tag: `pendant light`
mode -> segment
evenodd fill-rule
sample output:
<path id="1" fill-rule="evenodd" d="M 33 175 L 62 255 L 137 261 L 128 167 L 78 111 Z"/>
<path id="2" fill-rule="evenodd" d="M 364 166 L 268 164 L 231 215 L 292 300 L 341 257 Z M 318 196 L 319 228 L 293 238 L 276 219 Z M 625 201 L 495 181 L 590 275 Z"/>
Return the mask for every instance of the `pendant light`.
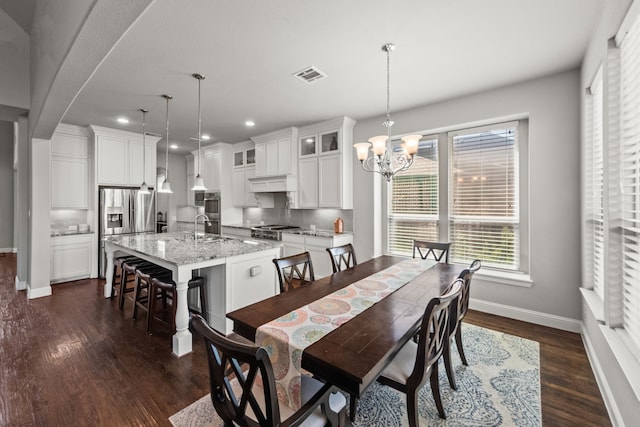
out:
<path id="1" fill-rule="evenodd" d="M 164 94 L 166 95 L 162 95 L 166 100 L 166 146 L 165 169 L 165 179 L 161 187 L 157 192 L 164 193 L 172 193 L 172 192 L 169 180 L 168 167 L 169 142 L 169 101 L 174 97 Z"/>
<path id="2" fill-rule="evenodd" d="M 205 77 L 202 75 L 197 73 L 192 76 L 198 80 L 198 149 L 197 174 L 194 180 L 194 184 L 191 190 L 196 191 L 205 191 L 206 189 L 203 179 L 200 174 L 201 154 L 201 82 Z"/>
<path id="3" fill-rule="evenodd" d="M 143 159 L 143 181 L 140 187 L 139 192 L 141 194 L 148 194 L 150 193 L 145 179 L 146 175 L 146 154 L 145 131 L 145 122 L 146 114 L 150 111 L 142 108 L 138 110 L 142 113 L 142 125 Z"/>
<path id="4" fill-rule="evenodd" d="M 399 172 L 405 171 L 413 164 L 414 158 L 419 148 L 419 142 L 423 135 L 408 135 L 401 138 L 403 142 L 402 149 L 396 152 L 391 145 L 391 137 L 390 128 L 395 123 L 391 120 L 390 111 L 390 54 L 395 48 L 394 43 L 388 43 L 382 46 L 382 51 L 386 52 L 387 74 L 387 93 L 386 120 L 383 124 L 387 129 L 386 135 L 375 136 L 371 138 L 367 142 L 357 143 L 353 145 L 357 153 L 357 157 L 365 171 L 377 173 L 385 177 L 388 183 Z M 373 152 L 374 156 L 368 156 L 371 148 Z"/>

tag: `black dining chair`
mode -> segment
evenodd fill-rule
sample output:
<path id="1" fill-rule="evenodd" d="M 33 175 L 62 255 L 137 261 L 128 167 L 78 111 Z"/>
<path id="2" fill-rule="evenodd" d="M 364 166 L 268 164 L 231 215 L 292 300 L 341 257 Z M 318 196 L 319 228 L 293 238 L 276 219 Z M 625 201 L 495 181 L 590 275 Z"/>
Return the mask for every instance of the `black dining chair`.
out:
<path id="1" fill-rule="evenodd" d="M 451 340 L 455 339 L 457 349 L 463 364 L 468 367 L 467 360 L 464 351 L 462 342 L 461 329 L 462 321 L 466 315 L 469 307 L 470 286 L 473 276 L 481 267 L 481 261 L 477 259 L 470 264 L 469 268 L 462 271 L 458 277 L 463 281 L 461 295 L 456 305 L 451 307 L 455 309 L 450 317 L 449 334 L 447 342 L 447 347 L 444 354 L 444 362 L 447 375 L 451 388 L 457 389 L 451 359 Z"/>
<path id="2" fill-rule="evenodd" d="M 192 328 L 203 336 L 208 359 L 212 403 L 217 413 L 223 421 L 225 426 L 237 425 L 251 427 L 312 425 L 325 426 L 345 425 L 346 416 L 346 398 L 329 384 L 321 382 L 308 375 L 301 375 L 301 408 L 295 411 L 279 402 L 273 369 L 267 352 L 264 348 L 234 341 L 212 329 L 200 315 L 193 314 L 191 320 Z M 256 380 L 261 376 L 261 381 Z"/>
<path id="3" fill-rule="evenodd" d="M 340 272 L 343 268 L 347 269 L 357 265 L 357 262 L 354 249 L 352 243 L 347 244 L 343 245 L 326 249 L 330 256 L 332 265 L 333 273 Z"/>
<path id="4" fill-rule="evenodd" d="M 413 258 L 416 258 L 416 251 L 421 259 L 428 259 L 430 255 L 435 261 L 440 262 L 449 263 L 449 252 L 451 244 L 450 242 L 433 242 L 417 240 L 413 240 Z"/>
<path id="5" fill-rule="evenodd" d="M 444 294 L 431 300 L 427 306 L 423 316 L 417 342 L 409 340 L 400 350 L 378 378 L 377 381 L 406 394 L 407 414 L 410 427 L 418 427 L 418 392 L 422 387 L 428 377 L 439 416 L 444 419 L 446 418 L 440 394 L 438 375 L 438 361 L 445 350 L 446 344 L 449 337 L 448 330 L 450 311 L 450 305 L 459 299 L 464 281 L 458 277 L 447 289 Z"/>
<path id="6" fill-rule="evenodd" d="M 309 252 L 302 253 L 276 259 L 273 259 L 278 275 L 281 294 L 293 288 L 299 287 L 315 280 L 313 266 Z"/>

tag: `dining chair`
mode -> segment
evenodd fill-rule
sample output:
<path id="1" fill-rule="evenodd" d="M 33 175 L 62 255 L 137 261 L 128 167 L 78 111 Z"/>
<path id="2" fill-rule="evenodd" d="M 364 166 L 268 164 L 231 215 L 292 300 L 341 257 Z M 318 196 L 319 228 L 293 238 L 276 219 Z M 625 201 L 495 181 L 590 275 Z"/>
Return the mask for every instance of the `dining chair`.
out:
<path id="1" fill-rule="evenodd" d="M 440 394 L 438 375 L 438 361 L 444 351 L 448 337 L 448 330 L 450 310 L 450 305 L 460 297 L 463 282 L 462 278 L 457 278 L 447 289 L 443 295 L 431 299 L 426 308 L 421 323 L 418 341 L 408 340 L 378 378 L 377 381 L 406 394 L 407 414 L 410 427 L 418 427 L 418 392 L 428 377 L 430 382 L 433 395 L 440 418 L 446 418 Z"/>
<path id="2" fill-rule="evenodd" d="M 343 268 L 347 269 L 357 265 L 357 262 L 354 249 L 352 244 L 349 243 L 344 245 L 330 248 L 326 248 L 326 250 L 330 256 L 332 265 L 333 273 L 340 272 Z"/>
<path id="3" fill-rule="evenodd" d="M 466 366 L 468 366 L 462 343 L 461 328 L 462 321 L 466 315 L 469 307 L 470 286 L 473 275 L 481 268 L 481 261 L 477 259 L 471 263 L 469 267 L 461 272 L 458 277 L 463 283 L 460 297 L 456 305 L 452 305 L 452 309 L 453 313 L 450 315 L 449 334 L 447 342 L 447 347 L 444 354 L 444 362 L 447 375 L 451 388 L 457 389 L 451 361 L 451 340 L 455 337 L 456 346 L 462 362 Z"/>
<path id="4" fill-rule="evenodd" d="M 273 259 L 278 275 L 281 293 L 285 292 L 293 288 L 296 288 L 315 280 L 313 267 L 309 251 L 277 259 Z"/>
<path id="5" fill-rule="evenodd" d="M 417 240 L 413 240 L 413 258 L 416 258 L 416 251 L 422 259 L 426 259 L 431 255 L 435 261 L 440 262 L 449 263 L 449 251 L 451 244 L 450 242 L 433 242 Z"/>
<path id="6" fill-rule="evenodd" d="M 308 375 L 301 375 L 301 408 L 295 411 L 278 401 L 274 373 L 268 353 L 264 348 L 233 341 L 210 327 L 202 316 L 194 313 L 191 318 L 192 328 L 203 336 L 208 359 L 212 403 L 217 413 L 223 421 L 225 426 L 237 425 L 251 427 L 300 425 L 304 426 L 345 425 L 346 398 L 331 385 L 319 381 Z"/>

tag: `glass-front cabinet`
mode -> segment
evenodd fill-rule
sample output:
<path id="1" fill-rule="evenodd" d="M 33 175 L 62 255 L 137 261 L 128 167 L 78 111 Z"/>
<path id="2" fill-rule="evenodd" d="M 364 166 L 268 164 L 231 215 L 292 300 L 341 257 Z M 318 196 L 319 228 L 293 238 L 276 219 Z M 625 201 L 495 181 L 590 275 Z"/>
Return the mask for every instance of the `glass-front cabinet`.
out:
<path id="1" fill-rule="evenodd" d="M 340 151 L 339 142 L 339 131 L 333 131 L 335 132 L 324 133 L 320 134 L 320 154 L 331 153 L 336 153 Z"/>

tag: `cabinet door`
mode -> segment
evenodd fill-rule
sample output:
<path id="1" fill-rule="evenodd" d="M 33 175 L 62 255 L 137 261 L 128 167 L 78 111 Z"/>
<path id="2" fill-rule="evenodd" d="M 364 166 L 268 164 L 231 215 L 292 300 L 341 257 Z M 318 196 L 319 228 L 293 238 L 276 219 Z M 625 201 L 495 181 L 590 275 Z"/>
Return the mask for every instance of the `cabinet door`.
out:
<path id="1" fill-rule="evenodd" d="M 128 185 L 138 185 L 142 184 L 143 180 L 143 147 L 142 142 L 129 141 L 129 180 Z M 145 167 L 144 174 L 146 175 L 147 172 Z"/>
<path id="2" fill-rule="evenodd" d="M 233 206 L 238 207 L 244 207 L 246 198 L 245 179 L 245 173 L 244 168 L 233 169 L 232 190 L 232 200 Z"/>
<path id="3" fill-rule="evenodd" d="M 320 154 L 327 154 L 336 153 L 340 152 L 340 138 L 339 131 L 330 131 L 332 132 L 322 133 L 320 136 Z"/>
<path id="4" fill-rule="evenodd" d="M 91 269 L 91 238 L 82 239 L 73 236 L 69 237 L 63 237 L 57 238 L 51 242 L 51 255 L 50 259 L 51 273 L 51 281 L 58 281 L 90 277 Z"/>
<path id="5" fill-rule="evenodd" d="M 332 267 L 329 253 L 325 249 L 331 245 L 330 239 L 326 239 L 326 242 L 315 242 L 321 245 L 311 245 L 307 243 L 305 247 L 310 254 L 314 269 L 315 278 L 318 279 L 332 274 Z"/>
<path id="6" fill-rule="evenodd" d="M 157 150 L 155 142 L 145 142 L 145 182 L 149 185 L 153 185 L 156 180 L 157 170 L 156 172 L 157 162 Z"/>
<path id="7" fill-rule="evenodd" d="M 278 140 L 268 141 L 266 144 L 266 175 L 277 175 L 279 167 L 278 164 L 279 159 L 278 152 Z"/>
<path id="8" fill-rule="evenodd" d="M 341 155 L 332 155 L 330 156 L 321 156 L 318 160 L 318 207 L 329 208 L 339 208 L 342 204 L 342 182 Z"/>
<path id="9" fill-rule="evenodd" d="M 56 156 L 51 156 L 51 206 L 55 208 L 88 208 L 88 189 L 87 184 L 88 180 L 87 161 L 82 159 L 61 158 Z"/>
<path id="10" fill-rule="evenodd" d="M 97 175 L 98 184 L 113 184 L 128 185 L 129 161 L 128 141 L 125 139 L 99 135 L 97 143 L 97 160 L 98 164 L 97 171 Z"/>
<path id="11" fill-rule="evenodd" d="M 298 183 L 299 203 L 300 208 L 314 208 L 318 206 L 318 160 L 316 157 L 299 159 Z"/>
<path id="12" fill-rule="evenodd" d="M 244 196 L 245 200 L 244 201 L 244 207 L 258 207 L 258 201 L 256 197 L 255 193 L 249 191 L 251 187 L 249 179 L 256 176 L 256 166 L 247 166 L 244 171 L 244 189 L 245 187 Z"/>
<path id="13" fill-rule="evenodd" d="M 221 153 L 218 151 L 212 151 L 208 150 L 203 153 L 202 160 L 203 164 L 200 172 L 204 180 L 204 184 L 208 191 L 220 191 L 220 183 Z"/>
<path id="14" fill-rule="evenodd" d="M 299 139 L 299 153 L 300 157 L 311 156 L 317 154 L 316 147 L 317 143 L 317 139 L 316 135 L 311 135 L 309 136 L 304 136 Z"/>
<path id="15" fill-rule="evenodd" d="M 289 256 L 302 253 L 305 252 L 305 246 L 302 244 L 286 242 L 284 242 L 283 245 L 283 257 Z M 315 270 L 315 264 L 314 265 L 314 270 Z M 314 272 L 314 275 L 316 275 L 315 271 Z"/>
<path id="16" fill-rule="evenodd" d="M 244 151 L 238 151 L 233 153 L 233 164 L 234 168 L 242 167 L 245 165 L 244 162 Z"/>
<path id="17" fill-rule="evenodd" d="M 263 143 L 256 143 L 255 148 L 255 176 L 259 177 L 267 175 L 267 168 L 266 164 L 267 160 L 266 155 L 266 145 Z"/>
<path id="18" fill-rule="evenodd" d="M 291 163 L 292 159 L 291 152 L 291 139 L 292 138 L 288 137 L 278 139 L 277 144 L 277 166 L 278 170 L 275 172 L 278 174 L 287 174 L 291 172 Z"/>

